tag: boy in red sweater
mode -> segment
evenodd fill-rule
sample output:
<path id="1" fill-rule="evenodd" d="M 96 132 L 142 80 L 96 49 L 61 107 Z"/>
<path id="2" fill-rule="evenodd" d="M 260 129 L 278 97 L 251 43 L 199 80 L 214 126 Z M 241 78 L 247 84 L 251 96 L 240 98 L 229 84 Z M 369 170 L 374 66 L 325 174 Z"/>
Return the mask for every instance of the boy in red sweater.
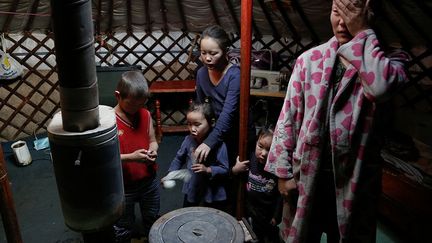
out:
<path id="1" fill-rule="evenodd" d="M 115 96 L 118 103 L 115 107 L 116 119 L 117 123 L 125 191 L 125 210 L 123 215 L 115 226 L 116 236 L 118 242 L 130 242 L 135 216 L 134 207 L 137 202 L 140 208 L 143 224 L 145 237 L 148 237 L 151 226 L 158 217 L 160 206 L 159 181 L 156 180 L 157 165 L 155 161 L 157 157 L 158 144 L 156 140 L 150 112 L 144 108 L 150 94 L 146 80 L 142 73 L 138 71 L 128 71 L 123 74 L 115 92 Z"/>

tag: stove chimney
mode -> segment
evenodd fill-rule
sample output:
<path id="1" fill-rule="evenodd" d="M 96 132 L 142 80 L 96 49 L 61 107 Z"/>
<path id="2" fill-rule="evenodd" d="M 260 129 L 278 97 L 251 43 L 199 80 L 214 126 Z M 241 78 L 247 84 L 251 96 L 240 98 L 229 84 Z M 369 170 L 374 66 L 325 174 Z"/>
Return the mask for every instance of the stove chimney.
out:
<path id="1" fill-rule="evenodd" d="M 91 1 L 87 0 L 51 0 L 53 27 L 55 38 L 56 59 L 60 86 L 60 100 L 63 122 L 63 126 L 66 131 L 79 132 L 95 128 L 99 125 L 98 108 L 98 92 L 95 62 L 95 54 L 93 30 Z"/>
<path id="2" fill-rule="evenodd" d="M 119 146 L 114 109 L 107 106 L 99 106 L 98 91 L 96 71 L 91 0 L 51 0 L 51 4 L 58 74 L 60 86 L 60 98 L 61 112 L 55 114 L 48 127 L 48 132 L 56 180 L 66 225 L 73 230 L 86 233 L 97 232 L 109 227 L 120 217 L 123 211 L 124 195 Z"/>

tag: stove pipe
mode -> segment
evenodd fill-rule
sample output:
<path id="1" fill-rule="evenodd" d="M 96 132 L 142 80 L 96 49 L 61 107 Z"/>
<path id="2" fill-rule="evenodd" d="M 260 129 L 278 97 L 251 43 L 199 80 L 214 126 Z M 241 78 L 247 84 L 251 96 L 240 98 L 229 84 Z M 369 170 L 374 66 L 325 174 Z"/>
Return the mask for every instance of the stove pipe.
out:
<path id="1" fill-rule="evenodd" d="M 114 109 L 107 106 L 99 106 L 95 58 L 91 0 L 51 0 L 56 57 L 60 87 L 60 96 L 61 112 L 55 114 L 48 127 L 48 132 L 55 175 L 63 213 L 66 225 L 73 230 L 81 232 L 97 232 L 109 227 L 121 216 L 123 210 L 124 196 L 119 146 Z"/>
<path id="2" fill-rule="evenodd" d="M 79 132 L 95 128 L 99 125 L 98 110 L 98 91 L 96 75 L 94 40 L 93 34 L 92 15 L 91 1 L 87 0 L 51 0 L 53 25 L 55 40 L 56 59 L 60 86 L 60 103 L 62 112 L 63 126 L 66 131 Z"/>

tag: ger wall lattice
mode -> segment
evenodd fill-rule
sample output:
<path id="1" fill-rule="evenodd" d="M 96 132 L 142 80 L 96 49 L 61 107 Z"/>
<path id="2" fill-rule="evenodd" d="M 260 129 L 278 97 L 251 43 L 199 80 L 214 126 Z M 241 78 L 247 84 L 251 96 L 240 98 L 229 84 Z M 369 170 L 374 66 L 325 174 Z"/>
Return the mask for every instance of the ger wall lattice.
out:
<path id="1" fill-rule="evenodd" d="M 0 124 L 1 131 L 0 136 L 0 141 L 11 141 L 34 134 L 45 132 L 47 125 L 51 118 L 59 109 L 59 97 L 53 36 L 51 33 L 47 34 L 26 33 L 22 35 L 5 35 L 8 52 L 23 65 L 26 71 L 20 80 L 8 83 L 2 81 L 0 91 L 0 109 L 1 113 Z M 157 80 L 176 80 L 193 79 L 196 66 L 195 59 L 190 53 L 193 49 L 196 56 L 196 34 L 180 32 L 165 33 L 161 32 L 150 33 L 118 33 L 95 37 L 95 62 L 102 66 L 129 65 L 141 65 L 144 73 L 149 82 Z M 277 41 L 253 40 L 263 48 L 271 48 L 283 54 L 287 58 L 292 60 L 293 52 L 288 50 L 293 45 L 288 41 L 282 39 Z M 162 120 L 167 124 L 175 124 L 184 122 L 184 114 L 180 111 L 172 110 L 168 107 L 163 111 Z M 287 59 L 281 59 L 281 65 L 289 68 Z M 233 47 L 238 47 L 240 42 L 236 41 Z M 275 43 L 279 43 L 276 49 Z"/>
<path id="2" fill-rule="evenodd" d="M 21 79 L 14 82 L 1 81 L 0 94 L 0 141 L 9 141 L 44 132 L 50 119 L 59 109 L 58 77 L 57 78 L 53 37 L 52 33 L 45 34 L 27 33 L 23 35 L 12 35 L 5 34 L 8 53 L 23 65 L 25 71 Z M 100 36 L 95 36 L 95 60 L 97 64 L 104 66 L 127 65 L 141 65 L 144 74 L 150 83 L 156 80 L 176 80 L 193 79 L 196 66 L 197 37 L 195 33 L 178 32 L 155 32 L 151 33 L 119 33 Z M 411 81 L 397 98 L 397 104 L 401 107 L 409 106 L 416 110 L 430 113 L 432 109 L 432 81 L 432 54 L 429 46 L 413 48 L 409 47 L 408 51 L 412 56 L 412 60 L 409 64 L 409 77 Z M 293 63 L 299 54 L 318 43 L 304 40 L 300 41 L 284 38 L 274 38 L 270 36 L 259 37 L 253 37 L 253 48 L 257 50 L 262 49 L 271 49 L 278 53 L 279 67 L 283 70 L 290 71 Z M 163 110 L 162 119 L 166 124 L 176 124 L 184 122 L 184 114 L 180 111 L 167 108 Z M 238 36 L 234 36 L 233 48 L 238 48 L 240 44 Z"/>

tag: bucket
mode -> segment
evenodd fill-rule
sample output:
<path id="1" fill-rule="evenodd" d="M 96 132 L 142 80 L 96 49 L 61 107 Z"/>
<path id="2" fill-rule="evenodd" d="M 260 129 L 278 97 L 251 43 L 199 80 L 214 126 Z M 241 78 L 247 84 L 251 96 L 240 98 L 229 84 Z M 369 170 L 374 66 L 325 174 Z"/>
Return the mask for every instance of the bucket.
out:
<path id="1" fill-rule="evenodd" d="M 11 145 L 11 149 L 13 150 L 16 161 L 19 165 L 24 166 L 29 165 L 32 161 L 31 155 L 29 151 L 28 147 L 25 141 L 24 141 L 21 140 L 16 142 Z"/>

